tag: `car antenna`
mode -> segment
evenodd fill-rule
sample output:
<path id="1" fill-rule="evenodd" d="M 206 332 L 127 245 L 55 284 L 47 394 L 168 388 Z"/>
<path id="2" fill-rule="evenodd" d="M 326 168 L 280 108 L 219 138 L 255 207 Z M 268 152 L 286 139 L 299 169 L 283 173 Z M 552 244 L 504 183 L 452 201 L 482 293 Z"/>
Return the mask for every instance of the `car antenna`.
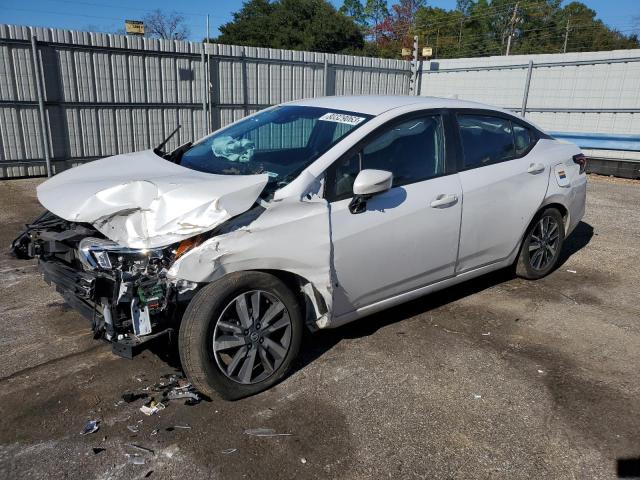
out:
<path id="1" fill-rule="evenodd" d="M 155 148 L 155 150 L 160 151 L 173 136 L 178 132 L 181 127 L 180 123 L 166 138 L 166 139 Z"/>

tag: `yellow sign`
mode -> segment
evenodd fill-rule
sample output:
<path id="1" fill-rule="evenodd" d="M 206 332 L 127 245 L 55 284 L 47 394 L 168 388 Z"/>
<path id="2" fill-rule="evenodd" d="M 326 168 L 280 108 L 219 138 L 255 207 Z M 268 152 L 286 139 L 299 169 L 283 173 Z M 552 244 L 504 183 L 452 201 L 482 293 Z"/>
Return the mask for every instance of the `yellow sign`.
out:
<path id="1" fill-rule="evenodd" d="M 425 57 L 432 57 L 433 53 L 433 51 L 432 47 L 423 47 L 422 52 L 422 56 Z"/>
<path id="2" fill-rule="evenodd" d="M 409 48 L 405 48 L 407 47 L 403 48 L 402 47 L 401 56 L 405 57 L 406 56 L 411 56 L 412 52 L 413 51 Z"/>
<path id="3" fill-rule="evenodd" d="M 145 31 L 144 26 L 144 22 L 140 21 L 132 20 L 125 20 L 125 30 L 127 34 L 138 35 L 144 35 Z"/>

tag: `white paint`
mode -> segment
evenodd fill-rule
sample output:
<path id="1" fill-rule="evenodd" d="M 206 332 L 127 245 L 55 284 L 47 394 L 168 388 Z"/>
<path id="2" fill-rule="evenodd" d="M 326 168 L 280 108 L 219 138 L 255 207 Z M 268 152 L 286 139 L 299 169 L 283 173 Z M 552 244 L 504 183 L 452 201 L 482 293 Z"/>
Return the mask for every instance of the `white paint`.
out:
<path id="1" fill-rule="evenodd" d="M 580 175 L 571 155 L 580 152 L 574 145 L 541 139 L 533 150 L 523 158 L 392 188 L 369 198 L 366 211 L 355 215 L 348 210 L 349 198 L 329 204 L 322 198 L 323 176 L 328 167 L 362 138 L 399 115 L 428 108 L 465 107 L 492 108 L 455 100 L 403 97 L 338 97 L 300 101 L 295 103 L 378 115 L 322 155 L 292 182 L 276 192 L 271 202 L 259 201 L 262 211 L 252 209 L 267 181 L 268 175 L 240 176 L 211 175 L 176 166 L 148 151 L 104 159 L 64 173 L 42 184 L 37 195 L 44 206 L 65 219 L 91 223 L 113 241 L 134 248 L 164 246 L 220 226 L 221 232 L 184 254 L 169 268 L 169 280 L 203 283 L 212 282 L 232 272 L 251 270 L 281 270 L 302 277 L 303 291 L 316 312 L 318 328 L 330 328 L 511 264 L 517 256 L 519 245 L 528 224 L 541 206 L 558 202 L 568 210 L 566 228 L 569 234 L 584 214 L 586 175 Z M 570 189 L 549 181 L 551 169 L 560 164 L 566 171 Z M 328 308 L 326 314 L 312 295 L 319 294 Z M 531 170 L 532 163 L 544 167 Z"/>
<path id="2" fill-rule="evenodd" d="M 149 151 L 120 155 L 92 162 L 58 174 L 40 185 L 37 190 L 39 202 L 53 213 L 67 220 L 92 223 L 99 231 L 112 240 L 123 246 L 135 248 L 151 248 L 167 245 L 209 230 L 252 206 L 268 181 L 268 175 L 239 176 L 213 175 L 185 168 L 161 158 Z"/>

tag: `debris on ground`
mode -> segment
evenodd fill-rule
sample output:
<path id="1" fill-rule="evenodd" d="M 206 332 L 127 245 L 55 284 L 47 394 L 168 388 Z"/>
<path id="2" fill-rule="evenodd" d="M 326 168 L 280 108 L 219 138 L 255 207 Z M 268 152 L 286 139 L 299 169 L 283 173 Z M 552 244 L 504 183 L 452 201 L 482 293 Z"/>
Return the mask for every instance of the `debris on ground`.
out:
<path id="1" fill-rule="evenodd" d="M 139 408 L 141 412 L 148 416 L 154 415 L 166 407 L 162 402 L 158 402 L 152 398 L 148 403 Z"/>
<path id="2" fill-rule="evenodd" d="M 235 452 L 238 450 L 235 448 L 231 448 L 223 450 L 222 449 L 222 454 L 223 454 L 227 455 Z"/>
<path id="3" fill-rule="evenodd" d="M 130 432 L 134 433 L 138 433 L 139 429 L 140 428 L 136 425 L 128 425 L 127 428 Z"/>
<path id="4" fill-rule="evenodd" d="M 94 454 L 96 454 L 96 455 L 106 450 L 105 448 L 99 447 L 93 447 L 92 449 Z"/>
<path id="5" fill-rule="evenodd" d="M 542 374 L 545 372 L 543 370 L 539 369 L 536 371 L 540 374 Z"/>
<path id="6" fill-rule="evenodd" d="M 306 464 L 307 462 L 306 457 L 305 459 L 304 457 L 300 459 L 302 464 Z"/>
<path id="7" fill-rule="evenodd" d="M 126 445 L 128 446 L 137 450 L 138 450 L 142 451 L 146 453 L 150 453 L 151 455 L 155 455 L 155 451 L 146 447 L 143 447 L 139 445 L 131 443 L 130 443 Z"/>
<path id="8" fill-rule="evenodd" d="M 99 420 L 89 420 L 85 425 L 80 435 L 85 435 L 90 434 L 96 432 L 99 428 Z"/>
<path id="9" fill-rule="evenodd" d="M 138 454 L 131 454 L 127 453 L 125 455 L 129 462 L 130 463 L 137 465 L 143 465 L 147 462 L 146 461 L 144 457 Z"/>
<path id="10" fill-rule="evenodd" d="M 568 269 L 567 272 L 571 273 L 575 273 L 573 274 L 577 273 L 577 271 Z"/>
<path id="11" fill-rule="evenodd" d="M 199 403 L 201 399 L 198 394 L 193 391 L 193 387 L 189 384 L 182 387 L 176 387 L 166 393 L 166 398 L 169 400 L 188 400 L 184 404 L 193 405 Z"/>
<path id="12" fill-rule="evenodd" d="M 482 397 L 481 395 L 477 394 L 473 394 L 474 399 L 481 399 Z"/>
<path id="13" fill-rule="evenodd" d="M 276 433 L 275 430 L 266 428 L 257 428 L 253 429 L 245 429 L 244 433 L 251 436 L 262 437 L 287 436 L 290 436 L 294 434 L 288 433 Z"/>
<path id="14" fill-rule="evenodd" d="M 194 388 L 181 373 L 166 374 L 161 376 L 161 381 L 141 389 L 143 391 L 128 391 L 122 394 L 121 398 L 115 406 L 124 403 L 131 403 L 141 399 L 149 399 L 139 410 L 146 415 L 154 415 L 159 411 L 167 407 L 170 401 L 175 400 L 183 400 L 185 405 L 195 405 L 201 402 L 201 398 Z M 152 397 L 146 392 L 153 392 L 158 394 L 160 401 Z"/>
<path id="15" fill-rule="evenodd" d="M 483 333 L 480 335 L 485 336 L 490 336 L 490 332 L 486 332 L 488 333 Z"/>

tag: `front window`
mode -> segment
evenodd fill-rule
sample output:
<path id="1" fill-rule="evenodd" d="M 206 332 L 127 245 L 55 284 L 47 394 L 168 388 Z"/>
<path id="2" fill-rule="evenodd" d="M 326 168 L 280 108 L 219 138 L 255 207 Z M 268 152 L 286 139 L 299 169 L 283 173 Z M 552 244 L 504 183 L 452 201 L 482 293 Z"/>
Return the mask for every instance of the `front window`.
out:
<path id="1" fill-rule="evenodd" d="M 371 115 L 314 107 L 285 105 L 259 113 L 204 139 L 184 152 L 181 157 L 180 164 L 188 168 L 209 173 L 231 175 L 246 175 L 266 173 L 270 179 L 264 191 L 267 195 L 286 185 L 298 176 L 303 170 L 335 144 L 370 119 Z"/>
<path id="2" fill-rule="evenodd" d="M 351 197 L 355 178 L 362 169 L 375 169 L 393 172 L 393 186 L 395 187 L 423 181 L 444 174 L 444 134 L 441 116 L 437 114 L 425 114 L 408 119 L 395 124 L 379 133 L 359 151 L 348 157 L 339 160 L 333 165 L 334 173 L 328 182 L 333 201 Z"/>

